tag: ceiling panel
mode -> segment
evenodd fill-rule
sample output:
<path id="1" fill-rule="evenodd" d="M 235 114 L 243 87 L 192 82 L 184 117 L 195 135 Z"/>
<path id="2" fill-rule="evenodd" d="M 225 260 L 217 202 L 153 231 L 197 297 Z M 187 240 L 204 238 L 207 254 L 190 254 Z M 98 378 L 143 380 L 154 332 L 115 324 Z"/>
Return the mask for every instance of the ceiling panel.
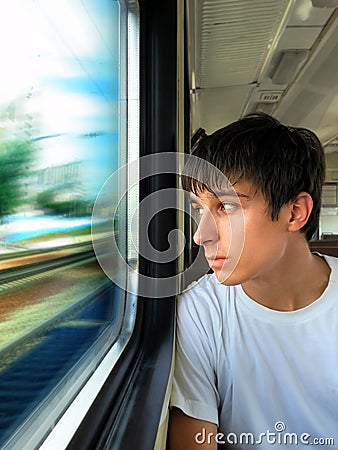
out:
<path id="1" fill-rule="evenodd" d="M 272 44 L 290 0 L 253 0 L 249 2 L 245 0 L 230 0 L 226 1 L 208 0 L 201 0 L 197 7 L 201 9 L 198 15 L 200 22 L 197 26 L 200 30 L 200 44 L 197 57 L 200 63 L 198 74 L 198 87 L 205 88 L 243 84 L 251 83 L 255 81 Z"/>
<path id="2" fill-rule="evenodd" d="M 315 8 L 309 0 L 187 0 L 189 41 L 190 80 L 193 128 L 203 127 L 210 132 L 235 120 L 245 114 L 263 109 L 290 124 L 309 127 L 326 140 L 332 139 L 338 135 L 338 30 L 338 8 Z M 284 52 L 291 49 L 307 50 L 307 58 L 302 63 L 289 68 L 291 73 L 285 84 L 274 84 L 272 78 Z"/>

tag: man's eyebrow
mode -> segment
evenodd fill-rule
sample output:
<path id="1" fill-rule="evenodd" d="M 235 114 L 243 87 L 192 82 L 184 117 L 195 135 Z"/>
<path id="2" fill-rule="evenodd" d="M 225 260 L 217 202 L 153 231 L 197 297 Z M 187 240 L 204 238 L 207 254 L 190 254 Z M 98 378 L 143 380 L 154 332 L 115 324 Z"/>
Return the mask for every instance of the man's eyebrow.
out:
<path id="1" fill-rule="evenodd" d="M 234 189 L 227 189 L 220 191 L 215 192 L 217 191 L 210 192 L 210 195 L 217 198 L 227 197 L 238 198 L 250 199 L 252 198 L 250 195 L 235 191 Z M 202 201 L 197 195 L 190 193 L 189 198 L 190 203 L 200 204 Z"/>
<path id="2" fill-rule="evenodd" d="M 203 202 L 197 197 L 193 197 L 189 195 L 188 198 L 189 202 L 192 204 L 200 204 Z"/>
<path id="3" fill-rule="evenodd" d="M 252 196 L 239 192 L 236 191 L 232 189 L 230 190 L 226 190 L 222 191 L 214 192 L 214 195 L 217 197 L 225 197 L 223 196 L 230 197 L 238 197 L 250 199 L 251 197 Z"/>

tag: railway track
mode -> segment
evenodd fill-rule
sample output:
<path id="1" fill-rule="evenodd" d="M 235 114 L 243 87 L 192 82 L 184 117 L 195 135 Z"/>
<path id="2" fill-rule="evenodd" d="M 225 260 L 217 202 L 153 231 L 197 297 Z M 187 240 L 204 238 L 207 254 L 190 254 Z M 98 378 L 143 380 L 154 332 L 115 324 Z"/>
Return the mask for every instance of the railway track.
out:
<path id="1" fill-rule="evenodd" d="M 87 250 L 82 252 L 64 256 L 57 257 L 25 264 L 21 266 L 16 266 L 1 270 L 0 273 L 0 284 L 4 284 L 20 279 L 26 278 L 62 267 L 79 262 L 95 258 L 94 250 Z"/>
<path id="2" fill-rule="evenodd" d="M 76 263 L 88 261 L 95 258 L 95 254 L 93 248 L 87 244 L 88 245 L 78 247 L 78 252 L 74 246 L 74 251 L 66 255 L 62 254 L 57 255 L 58 252 L 54 252 L 48 251 L 48 257 L 30 262 L 26 262 L 28 257 L 33 255 L 25 253 L 24 257 L 21 253 L 19 259 L 16 255 L 17 262 L 12 266 L 0 270 L 0 286 L 10 283 L 17 280 L 23 280 L 33 276 L 75 264 Z M 20 264 L 20 257 L 26 261 L 22 264 Z M 43 252 L 38 253 L 43 256 Z"/>
<path id="3" fill-rule="evenodd" d="M 94 250 L 91 242 L 82 242 L 84 243 L 71 244 L 55 248 L 47 248 L 43 250 L 35 250 L 20 252 L 15 252 L 0 258 L 0 286 L 10 283 L 17 280 L 22 280 L 47 272 L 82 262 L 96 259 Z M 110 240 L 106 238 L 99 241 L 105 248 Z M 8 266 L 1 269 L 1 262 L 5 261 Z"/>
<path id="4" fill-rule="evenodd" d="M 86 241 L 84 242 L 68 244 L 57 247 L 46 247 L 42 249 L 35 249 L 27 250 L 25 249 L 21 251 L 5 253 L 0 255 L 0 262 L 13 259 L 18 259 L 24 257 L 29 257 L 38 255 L 42 255 L 50 253 L 57 252 L 74 249 L 78 248 L 79 249 L 92 246 L 92 241 Z M 104 239 L 101 240 L 104 241 Z"/>

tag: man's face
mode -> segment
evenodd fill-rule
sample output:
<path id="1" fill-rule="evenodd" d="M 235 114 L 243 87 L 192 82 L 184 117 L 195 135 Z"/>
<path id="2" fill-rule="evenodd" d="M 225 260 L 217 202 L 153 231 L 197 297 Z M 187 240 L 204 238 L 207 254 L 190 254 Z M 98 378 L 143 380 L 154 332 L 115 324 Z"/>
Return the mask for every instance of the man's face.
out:
<path id="1" fill-rule="evenodd" d="M 276 265 L 285 252 L 289 235 L 288 226 L 288 221 L 290 209 L 287 205 L 282 207 L 278 220 L 272 221 L 268 206 L 261 192 L 254 187 L 248 182 L 243 181 L 230 188 L 220 192 L 215 195 L 205 190 L 196 196 L 191 193 L 191 203 L 197 214 L 199 224 L 193 240 L 197 244 L 203 246 L 206 259 L 221 283 L 228 285 L 241 284 L 259 277 L 265 277 Z"/>

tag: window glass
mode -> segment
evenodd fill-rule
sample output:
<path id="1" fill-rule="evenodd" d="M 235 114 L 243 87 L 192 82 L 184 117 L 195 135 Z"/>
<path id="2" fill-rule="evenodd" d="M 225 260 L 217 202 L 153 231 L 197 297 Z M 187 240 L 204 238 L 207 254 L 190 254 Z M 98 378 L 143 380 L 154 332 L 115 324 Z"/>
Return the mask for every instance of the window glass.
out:
<path id="1" fill-rule="evenodd" d="M 327 164 L 327 171 L 326 182 L 324 183 L 322 197 L 322 204 L 319 228 L 319 239 L 326 240 L 338 240 L 338 183 L 336 179 L 337 170 L 331 168 L 332 160 L 336 165 L 337 157 L 337 152 L 326 154 Z"/>
<path id="2" fill-rule="evenodd" d="M 6 442 L 10 449 L 13 438 L 50 405 L 60 414 L 97 365 L 107 346 L 113 343 L 121 327 L 125 308 L 125 292 L 108 278 L 98 263 L 92 245 L 92 232 L 106 249 L 112 236 L 119 240 L 123 255 L 129 253 L 125 236 L 129 201 L 119 204 L 119 218 L 108 232 L 103 223 L 92 222 L 92 211 L 101 188 L 110 175 L 139 151 L 136 144 L 128 156 L 128 145 L 127 72 L 127 11 L 121 2 L 110 0 L 14 0 L 6 4 L 0 16 L 0 43 L 2 63 L 0 74 L 0 278 L 0 447 Z M 57 395 L 66 401 L 62 408 L 54 408 Z M 118 204 L 120 186 L 116 185 L 111 195 Z M 108 206 L 115 211 L 117 204 Z"/>

